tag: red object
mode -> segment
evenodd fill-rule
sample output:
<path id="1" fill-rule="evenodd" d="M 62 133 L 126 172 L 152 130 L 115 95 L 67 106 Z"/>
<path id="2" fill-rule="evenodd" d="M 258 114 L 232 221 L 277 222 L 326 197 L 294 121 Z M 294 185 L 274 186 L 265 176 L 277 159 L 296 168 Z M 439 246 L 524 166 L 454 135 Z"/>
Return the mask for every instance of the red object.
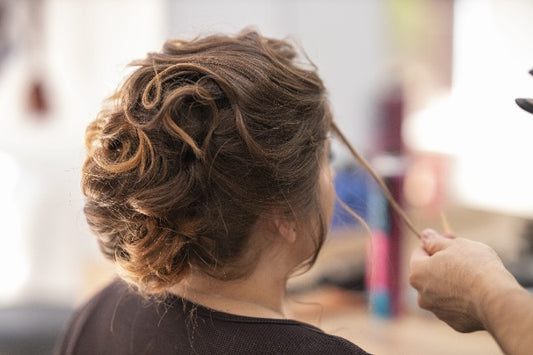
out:
<path id="1" fill-rule="evenodd" d="M 49 106 L 46 97 L 43 82 L 36 80 L 31 83 L 30 85 L 28 101 L 28 106 L 30 113 L 37 115 L 39 117 L 41 117 L 49 111 Z"/>
<path id="2" fill-rule="evenodd" d="M 380 144 L 379 148 L 381 152 L 394 153 L 400 153 L 404 147 L 402 136 L 402 129 L 404 105 L 403 91 L 400 86 L 393 86 L 387 93 L 380 103 L 380 115 L 379 120 Z"/>
<path id="3" fill-rule="evenodd" d="M 389 240 L 389 250 L 388 254 L 389 260 L 389 275 L 387 280 L 391 297 L 391 311 L 392 315 L 398 315 L 401 310 L 402 300 L 402 287 L 401 283 L 402 269 L 402 264 L 401 255 L 403 240 L 403 235 L 402 230 L 403 222 L 397 213 L 389 206 L 390 211 Z M 403 175 L 399 175 L 387 178 L 388 186 L 395 200 L 402 205 L 403 183 L 404 179 Z"/>

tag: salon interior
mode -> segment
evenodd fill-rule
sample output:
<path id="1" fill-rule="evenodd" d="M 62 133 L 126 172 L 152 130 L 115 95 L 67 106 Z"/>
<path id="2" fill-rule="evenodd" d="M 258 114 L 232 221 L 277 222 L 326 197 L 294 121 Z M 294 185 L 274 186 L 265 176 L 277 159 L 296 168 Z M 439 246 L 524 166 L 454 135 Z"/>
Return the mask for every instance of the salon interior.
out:
<path id="1" fill-rule="evenodd" d="M 116 276 L 114 267 L 101 256 L 95 240 L 86 226 L 79 180 L 84 154 L 83 138 L 86 125 L 95 117 L 104 98 L 110 95 L 128 72 L 127 63 L 161 47 L 165 39 L 217 32 L 233 33 L 251 25 L 267 36 L 295 38 L 317 66 L 329 92 L 335 119 L 350 141 L 384 179 L 417 228 L 429 228 L 480 241 L 492 246 L 524 287 L 533 287 L 533 163 L 533 119 L 515 105 L 515 97 L 533 97 L 533 78 L 527 72 L 533 68 L 533 1 L 525 0 L 269 0 L 0 0 L 0 243 L 0 354 L 49 354 L 73 310 Z M 398 218 L 371 177 L 333 136 L 332 144 L 336 194 L 366 222 L 362 223 L 337 204 L 328 239 L 313 269 L 289 281 L 289 293 L 296 318 L 348 339 L 374 354 L 502 354 L 498 346 L 486 332 L 459 334 L 417 306 L 416 293 L 407 282 L 409 255 L 420 241 Z"/>

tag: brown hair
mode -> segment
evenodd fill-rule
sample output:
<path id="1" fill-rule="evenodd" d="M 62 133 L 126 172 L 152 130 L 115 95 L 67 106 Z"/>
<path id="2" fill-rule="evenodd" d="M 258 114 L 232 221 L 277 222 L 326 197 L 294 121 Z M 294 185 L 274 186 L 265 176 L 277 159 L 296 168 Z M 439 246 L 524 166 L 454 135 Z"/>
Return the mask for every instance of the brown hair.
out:
<path id="1" fill-rule="evenodd" d="M 260 216 L 266 216 L 276 208 L 291 217 L 313 217 L 319 220 L 316 252 L 308 262 L 314 262 L 325 236 L 325 223 L 320 206 L 318 181 L 325 140 L 332 124 L 324 86 L 313 65 L 307 61 L 286 41 L 267 38 L 250 29 L 233 36 L 213 35 L 189 41 L 167 41 L 161 52 L 148 54 L 146 58 L 133 63 L 137 68 L 113 96 L 108 100 L 108 104 L 88 127 L 86 134 L 87 158 L 83 167 L 82 188 L 86 201 L 84 210 L 89 226 L 96 235 L 103 253 L 118 264 L 122 275 L 145 292 L 158 293 L 180 281 L 192 267 L 220 279 L 241 278 L 253 265 L 253 258 L 248 258 L 245 265 L 240 264 L 252 229 Z"/>

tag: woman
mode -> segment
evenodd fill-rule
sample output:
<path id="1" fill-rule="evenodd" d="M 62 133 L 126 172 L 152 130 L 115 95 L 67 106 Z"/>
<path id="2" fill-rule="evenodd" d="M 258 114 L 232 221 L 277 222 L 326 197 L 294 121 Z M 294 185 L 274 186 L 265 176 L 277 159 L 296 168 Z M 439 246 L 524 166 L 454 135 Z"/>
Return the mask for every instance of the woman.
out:
<path id="1" fill-rule="evenodd" d="M 102 252 L 117 265 L 122 278 L 135 287 L 136 292 L 119 280 L 111 284 L 77 312 L 61 344 L 60 354 L 162 354 L 169 353 L 284 354 L 366 354 L 360 348 L 344 339 L 328 335 L 312 326 L 285 318 L 284 302 L 287 279 L 297 270 L 312 265 L 324 241 L 332 214 L 334 195 L 331 170 L 328 163 L 328 136 L 332 123 L 325 88 L 313 65 L 304 62 L 288 42 L 263 37 L 254 31 L 246 30 L 235 36 L 214 35 L 189 41 L 168 41 L 160 53 L 150 53 L 146 59 L 134 63 L 137 68 L 86 131 L 88 155 L 83 169 L 82 188 L 86 197 L 85 212 L 90 227 L 97 236 Z"/>

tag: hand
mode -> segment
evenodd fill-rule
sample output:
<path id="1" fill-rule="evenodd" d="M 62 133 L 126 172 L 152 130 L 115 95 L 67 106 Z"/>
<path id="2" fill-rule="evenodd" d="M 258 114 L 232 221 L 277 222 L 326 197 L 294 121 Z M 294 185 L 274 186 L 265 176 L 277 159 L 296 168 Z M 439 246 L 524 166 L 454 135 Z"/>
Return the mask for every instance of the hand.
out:
<path id="1" fill-rule="evenodd" d="M 451 235 L 442 236 L 431 230 L 425 230 L 422 234 L 422 246 L 414 251 L 411 258 L 409 282 L 418 292 L 418 303 L 420 307 L 430 311 L 457 331 L 468 332 L 485 329 L 484 320 L 484 300 L 488 298 L 490 292 L 502 282 L 509 280 L 514 280 L 504 267 L 500 259 L 494 251 L 487 245 L 469 240 L 455 237 Z"/>

